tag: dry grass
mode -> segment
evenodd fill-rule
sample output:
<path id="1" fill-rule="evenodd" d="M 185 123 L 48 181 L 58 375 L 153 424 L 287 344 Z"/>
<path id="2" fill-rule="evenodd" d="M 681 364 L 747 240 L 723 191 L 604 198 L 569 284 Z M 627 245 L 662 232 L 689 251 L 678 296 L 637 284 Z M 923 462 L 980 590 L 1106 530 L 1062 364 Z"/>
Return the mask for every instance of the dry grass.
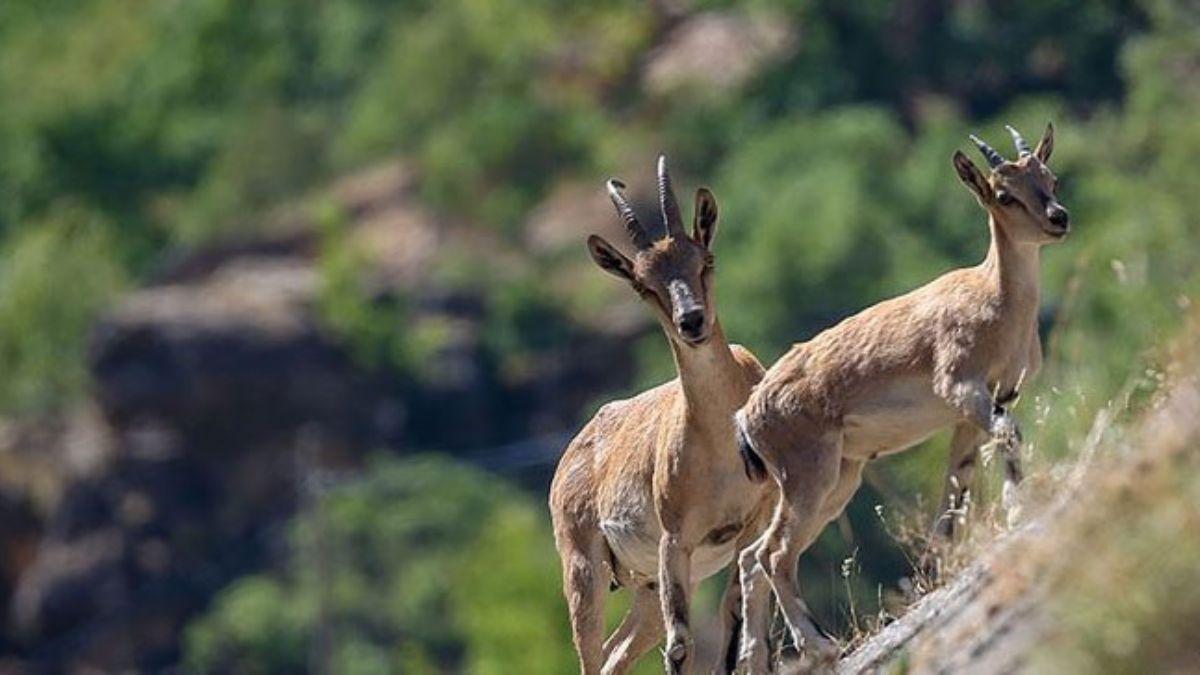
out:
<path id="1" fill-rule="evenodd" d="M 1116 435 L 1106 444 L 1099 444 L 1091 465 L 1080 471 L 1080 484 L 1086 486 L 1086 495 L 1068 506 L 1056 529 L 1052 548 L 1047 540 L 1039 552 L 1054 580 L 1048 603 L 1054 629 L 1043 647 L 1035 652 L 1034 669 L 1046 672 L 1195 672 L 1200 669 L 1200 643 L 1195 642 L 1200 615 L 1200 360 L 1190 358 L 1184 375 L 1174 373 L 1168 393 L 1155 397 L 1145 421 L 1130 433 Z"/>
<path id="2" fill-rule="evenodd" d="M 944 517 L 956 517 L 956 530 L 964 534 L 952 543 L 931 537 L 925 509 L 918 507 L 886 514 L 881 506 L 876 509 L 886 531 L 901 545 L 913 571 L 896 592 L 890 593 L 885 611 L 874 617 L 854 617 L 855 633 L 850 643 L 851 650 L 870 639 L 879 629 L 922 597 L 953 582 L 961 573 L 1007 547 L 1002 545 L 1015 527 L 1032 522 L 1041 529 L 1058 519 L 1060 514 L 1080 500 L 1090 499 L 1096 472 L 1113 461 L 1118 453 L 1114 448 L 1128 446 L 1126 419 L 1131 415 L 1135 393 L 1149 391 L 1160 392 L 1146 397 L 1140 409 L 1153 411 L 1165 402 L 1161 386 L 1168 380 L 1162 373 L 1146 372 L 1131 379 L 1112 400 L 1097 410 L 1084 437 L 1072 443 L 1068 458 L 1056 461 L 1025 451 L 1029 475 L 1019 492 L 1020 521 L 1014 523 L 998 498 L 989 498 L 986 477 L 977 501 L 970 492 L 965 503 Z M 1027 556 L 1028 565 L 1000 563 L 999 586 L 994 590 L 1002 594 L 1005 582 L 1011 582 L 1007 594 L 1015 595 L 1029 590 L 1029 570 L 1039 556 Z M 1034 402 L 1034 429 L 1043 427 L 1057 415 L 1078 413 L 1058 391 Z M 985 447 L 983 453 L 984 476 L 992 472 L 986 471 L 995 453 Z M 1024 541 L 1010 542 L 1024 555 Z M 996 493 L 993 477 L 990 493 Z"/>
<path id="3" fill-rule="evenodd" d="M 889 608 L 889 616 L 857 618 L 853 647 L 869 643 L 863 654 L 883 644 L 870 640 L 881 625 L 918 599 L 948 584 L 953 587 L 930 598 L 938 611 L 930 615 L 928 602 L 904 620 L 904 644 L 882 651 L 883 662 L 901 663 L 906 672 L 958 671 L 983 672 L 1200 672 L 1200 644 L 1194 639 L 1200 620 L 1200 423 L 1200 332 L 1192 331 L 1171 350 L 1170 368 L 1139 373 L 1113 399 L 1094 413 L 1087 431 L 1071 442 L 1067 458 L 1033 467 L 1021 493 L 1024 524 L 1010 532 L 995 499 L 964 510 L 968 536 L 952 545 L 931 547 L 923 521 L 916 511 L 883 518 L 889 532 L 909 551 L 915 571 L 910 585 Z M 1038 416 L 1065 412 L 1044 401 L 1038 404 Z M 961 580 L 971 590 L 963 600 Z"/>

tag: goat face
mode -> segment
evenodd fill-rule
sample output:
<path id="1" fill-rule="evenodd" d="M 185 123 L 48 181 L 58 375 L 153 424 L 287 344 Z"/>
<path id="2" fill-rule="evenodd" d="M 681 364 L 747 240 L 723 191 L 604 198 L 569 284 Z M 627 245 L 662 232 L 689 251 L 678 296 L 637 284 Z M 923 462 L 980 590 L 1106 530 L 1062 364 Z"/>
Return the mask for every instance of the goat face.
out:
<path id="1" fill-rule="evenodd" d="M 696 193 L 692 234 L 684 232 L 664 156 L 659 158 L 659 193 L 664 222 L 662 238 L 652 240 L 640 223 L 622 194 L 623 184 L 615 180 L 608 181 L 609 194 L 625 223 L 636 252 L 631 260 L 598 235 L 589 236 L 588 245 L 593 260 L 604 270 L 627 281 L 649 305 L 674 341 L 692 347 L 705 343 L 711 336 L 716 315 L 713 278 L 714 261 L 711 246 L 716 230 L 717 202 L 709 190 L 700 187 Z"/>
<path id="2" fill-rule="evenodd" d="M 1057 199 L 1058 179 L 1047 166 L 1053 148 L 1054 136 L 1053 125 L 1048 125 L 1035 150 L 1031 150 L 1017 131 L 1009 126 L 1019 153 L 1015 161 L 1006 160 L 984 142 L 972 136 L 992 170 L 987 177 L 961 152 L 955 154 L 954 163 L 960 178 L 976 195 L 977 199 L 1007 236 L 1016 241 L 1044 244 L 1060 241 L 1068 234 L 1070 227 L 1069 213 Z"/>

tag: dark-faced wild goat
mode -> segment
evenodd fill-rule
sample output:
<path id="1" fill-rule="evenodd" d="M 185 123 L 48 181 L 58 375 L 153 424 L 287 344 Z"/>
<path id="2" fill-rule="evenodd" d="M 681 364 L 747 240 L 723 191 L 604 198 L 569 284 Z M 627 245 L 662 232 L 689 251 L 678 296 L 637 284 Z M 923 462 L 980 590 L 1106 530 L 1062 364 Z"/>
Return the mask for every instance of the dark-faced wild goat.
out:
<path id="1" fill-rule="evenodd" d="M 735 554 L 761 534 L 777 499 L 774 485 L 752 484 L 735 450 L 733 415 L 762 376 L 763 368 L 749 350 L 727 343 L 715 311 L 713 243 L 718 208 L 711 192 L 697 189 L 692 235 L 686 234 L 663 156 L 658 163 L 658 188 L 665 233 L 656 240 L 645 230 L 622 193 L 623 184 L 610 179 L 607 190 L 637 250 L 632 260 L 596 235 L 587 239 L 591 256 L 602 269 L 628 282 L 651 309 L 667 335 L 679 377 L 627 400 L 605 404 L 566 448 L 551 486 L 550 505 L 575 644 L 584 674 L 625 672 L 666 633 L 665 665 L 670 673 L 694 670 L 693 639 L 689 623 L 690 598 L 697 584 L 735 560 Z M 742 601 L 736 568 L 721 603 L 726 644 L 721 656 L 732 666 Z M 603 642 L 603 604 L 610 585 L 627 587 L 633 594 L 631 610 L 614 634 Z M 749 603 L 770 605 L 769 588 Z"/>
<path id="2" fill-rule="evenodd" d="M 975 466 L 980 444 L 990 438 L 998 442 L 1006 464 L 1005 494 L 1010 496 L 1021 477 L 1019 432 L 1007 409 L 1021 383 L 1039 369 L 1042 356 L 1037 329 L 1040 248 L 1068 235 L 1068 214 L 1056 198 L 1057 179 L 1046 166 L 1053 147 L 1053 128 L 1049 125 L 1034 151 L 1010 126 L 1019 157 L 1009 162 L 973 135 L 991 170 L 986 176 L 959 150 L 952 159 L 958 175 L 988 214 L 991 242 L 986 258 L 978 266 L 952 271 L 913 292 L 879 303 L 794 347 L 769 370 L 736 417 L 739 448 L 758 479 L 771 474 L 784 494 L 764 536 L 740 555 L 743 592 L 750 595 L 766 573 L 795 642 L 820 661 L 835 657 L 836 645 L 814 622 L 797 586 L 796 561 L 829 521 L 838 516 L 859 486 L 865 461 L 907 449 L 946 427 L 954 426 L 945 504 L 960 504 Z M 743 635 L 743 658 L 753 661 L 757 642 Z M 943 532 L 954 520 L 942 517 Z"/>

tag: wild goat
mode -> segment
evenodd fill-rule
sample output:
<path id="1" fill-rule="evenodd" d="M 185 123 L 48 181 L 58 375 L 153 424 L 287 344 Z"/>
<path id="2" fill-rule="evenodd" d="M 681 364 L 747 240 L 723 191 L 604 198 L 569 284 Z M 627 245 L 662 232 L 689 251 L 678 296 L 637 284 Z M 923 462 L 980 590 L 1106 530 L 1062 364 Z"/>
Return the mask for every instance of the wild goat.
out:
<path id="1" fill-rule="evenodd" d="M 692 235 L 685 234 L 665 159 L 658 158 L 658 188 L 665 234 L 656 241 L 648 234 L 621 192 L 624 185 L 613 178 L 607 189 L 637 251 L 632 261 L 595 234 L 587 239 L 591 256 L 602 269 L 627 281 L 652 310 L 667 336 L 680 377 L 631 398 L 604 405 L 565 450 L 551 487 L 550 505 L 575 644 L 584 674 L 625 672 L 667 632 L 666 667 L 672 673 L 693 669 L 693 639 L 689 625 L 689 600 L 696 585 L 736 559 L 734 554 L 761 534 L 777 496 L 773 485 L 751 484 L 735 450 L 733 415 L 763 374 L 763 367 L 747 349 L 726 342 L 715 308 L 713 240 L 717 221 L 717 201 L 707 189 L 697 189 Z M 604 598 L 610 584 L 629 587 L 634 595 L 630 611 L 614 634 L 602 645 Z M 722 653 L 732 667 L 742 602 L 738 576 L 735 572 L 721 602 L 726 646 Z M 769 588 L 749 603 L 770 605 Z"/>
<path id="2" fill-rule="evenodd" d="M 753 594 L 765 570 L 795 642 L 823 661 L 835 656 L 836 644 L 815 624 L 797 586 L 796 561 L 829 521 L 841 513 L 859 485 L 866 461 L 909 448 L 946 426 L 954 426 L 945 504 L 960 504 L 973 472 L 980 443 L 990 437 L 1000 444 L 1006 464 L 1005 494 L 1010 496 L 1021 475 L 1018 429 L 1007 409 L 1021 383 L 1039 369 L 1042 357 L 1037 328 L 1040 247 L 1066 238 L 1069 214 L 1056 199 L 1057 179 L 1046 166 L 1053 147 L 1053 126 L 1048 126 L 1035 151 L 1009 126 L 1019 157 L 1010 163 L 980 139 L 971 136 L 992 169 L 986 177 L 960 150 L 952 158 L 959 177 L 988 213 L 991 242 L 985 261 L 974 267 L 952 271 L 915 291 L 877 304 L 794 347 L 769 370 L 736 417 L 739 448 L 756 478 L 764 480 L 769 470 L 784 495 L 764 536 L 739 556 L 744 594 Z M 742 659 L 753 667 L 762 657 L 752 652 L 761 644 L 744 631 Z M 745 629 L 753 625 L 747 606 Z"/>

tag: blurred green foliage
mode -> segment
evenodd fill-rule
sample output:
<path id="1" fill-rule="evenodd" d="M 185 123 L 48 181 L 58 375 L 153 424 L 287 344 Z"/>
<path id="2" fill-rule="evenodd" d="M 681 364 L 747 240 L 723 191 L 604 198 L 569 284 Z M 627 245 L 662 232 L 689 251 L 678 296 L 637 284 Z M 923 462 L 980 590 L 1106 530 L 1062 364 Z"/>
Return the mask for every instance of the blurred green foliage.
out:
<path id="1" fill-rule="evenodd" d="M 611 121 L 604 114 L 595 80 L 610 79 L 624 71 L 644 44 L 644 30 L 635 20 L 642 12 L 626 2 L 574 3 L 543 0 L 515 3 L 456 0 L 439 4 L 415 19 L 396 23 L 361 92 L 355 98 L 343 145 L 346 157 L 376 157 L 402 147 L 427 171 L 422 191 L 429 202 L 515 232 L 523 215 L 563 166 L 585 167 Z M 555 63 L 571 58 L 581 40 L 590 49 L 576 72 L 553 73 Z"/>
<path id="2" fill-rule="evenodd" d="M 208 614 L 188 628 L 185 665 L 198 672 L 294 672 L 324 664 L 324 672 L 350 673 L 447 671 L 553 673 L 570 671 L 575 662 L 562 597 L 552 580 L 558 578 L 557 560 L 545 520 L 531 499 L 488 475 L 449 460 L 429 456 L 400 460 L 381 458 L 372 464 L 364 480 L 338 487 L 308 507 L 292 527 L 293 567 L 282 574 L 246 577 L 219 594 Z"/>
<path id="3" fill-rule="evenodd" d="M 578 265 L 582 251 L 529 251 L 525 217 L 559 182 L 639 170 L 627 162 L 669 150 L 681 189 L 702 180 L 715 190 L 723 213 L 717 248 L 722 320 L 729 335 L 769 363 L 787 347 L 854 311 L 984 255 L 985 218 L 951 171 L 949 157 L 972 130 L 1001 147 L 1007 122 L 1035 137 L 1049 118 L 1059 128 L 1054 160 L 1076 228 L 1067 243 L 1045 250 L 1044 302 L 1050 326 L 1047 368 L 1031 393 L 1052 409 L 1031 439 L 1038 454 L 1066 454 L 1097 407 L 1162 358 L 1159 348 L 1192 309 L 1200 286 L 1200 166 L 1200 17 L 1183 0 L 851 3 L 699 0 L 691 10 L 765 16 L 796 33 L 796 47 L 736 90 L 683 89 L 668 95 L 647 93 L 639 69 L 681 19 L 660 10 L 667 3 L 535 1 L 225 0 L 161 3 L 148 0 L 0 3 L 0 371 L 0 411 L 11 414 L 68 406 L 85 387 L 85 335 L 96 313 L 172 248 L 256 233 L 268 211 L 342 172 L 397 154 L 417 170 L 421 199 L 441 217 L 488 234 L 523 255 L 516 271 L 477 257 L 447 258 L 440 271 L 483 298 L 486 349 L 504 372 L 520 372 L 572 336 L 580 306 L 597 307 L 600 272 Z M 311 662 L 319 626 L 332 626 L 335 638 L 324 654 L 339 672 L 411 671 L 562 672 L 573 664 L 543 509 L 496 480 L 446 462 L 420 461 L 372 465 L 363 483 L 335 493 L 295 525 L 293 568 L 238 581 L 188 632 L 188 664 L 200 671 L 291 672 Z M 394 367 L 413 376 L 445 337 L 446 326 L 416 321 L 410 298 L 382 295 L 331 215 L 323 253 L 321 316 L 368 367 Z M 936 492 L 942 471 L 942 440 L 878 467 L 879 477 L 900 494 Z M 663 340 L 654 334 L 638 345 L 642 383 L 661 380 L 671 365 Z"/>
<path id="4" fill-rule="evenodd" d="M 72 401 L 85 382 L 84 351 L 87 332 L 96 315 L 125 284 L 125 274 L 116 262 L 110 224 L 92 212 L 65 203 L 31 223 L 27 229 L 5 240 L 0 256 L 5 262 L 0 268 L 0 372 L 4 372 L 4 384 L 0 388 L 0 408 L 24 414 L 42 413 Z"/>
<path id="5" fill-rule="evenodd" d="M 330 332 L 340 338 L 359 366 L 369 370 L 387 369 L 413 376 L 422 376 L 422 364 L 430 351 L 424 348 L 426 333 L 416 326 L 407 298 L 395 290 L 380 291 L 372 281 L 367 254 L 346 237 L 346 219 L 335 207 L 327 206 L 320 215 L 322 231 L 321 284 L 319 299 L 319 315 Z M 438 344 L 434 335 L 430 350 Z M 404 326 L 405 330 L 395 330 L 399 326 Z"/>

